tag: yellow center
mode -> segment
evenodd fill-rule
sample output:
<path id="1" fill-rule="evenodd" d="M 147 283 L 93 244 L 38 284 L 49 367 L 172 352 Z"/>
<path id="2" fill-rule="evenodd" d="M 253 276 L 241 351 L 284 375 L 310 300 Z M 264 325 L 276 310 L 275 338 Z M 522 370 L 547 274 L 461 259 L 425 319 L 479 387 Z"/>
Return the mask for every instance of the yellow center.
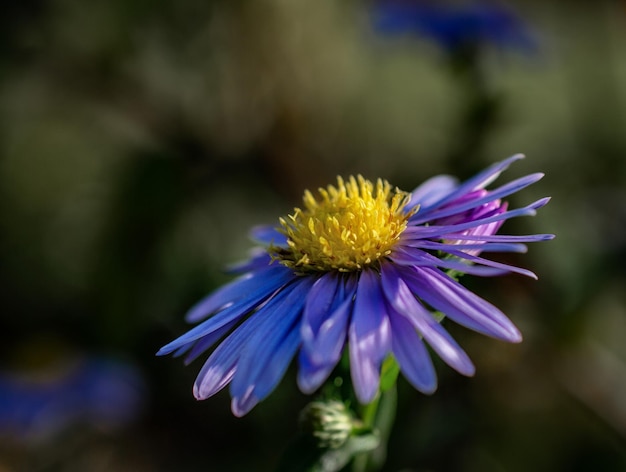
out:
<path id="1" fill-rule="evenodd" d="M 379 179 L 375 185 L 359 175 L 357 178 L 351 176 L 346 183 L 341 177 L 337 178 L 337 187 L 330 185 L 325 189 L 319 188 L 319 201 L 307 190 L 303 196 L 304 210 L 295 207 L 294 214 L 279 220 L 282 226 L 279 230 L 288 237 L 288 248 L 270 248 L 274 255 L 284 265 L 303 271 L 354 271 L 376 264 L 379 259 L 390 254 L 394 245 L 406 227 L 408 218 L 418 210 L 403 212 L 410 199 L 410 195 L 397 189 L 393 190 L 388 182 Z"/>

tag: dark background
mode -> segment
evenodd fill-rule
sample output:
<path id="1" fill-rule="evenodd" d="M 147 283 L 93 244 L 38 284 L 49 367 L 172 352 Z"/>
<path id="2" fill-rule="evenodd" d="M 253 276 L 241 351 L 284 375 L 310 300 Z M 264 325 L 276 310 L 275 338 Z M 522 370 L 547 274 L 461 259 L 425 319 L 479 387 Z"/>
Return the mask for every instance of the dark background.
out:
<path id="1" fill-rule="evenodd" d="M 0 7 L 0 462 L 0 471 L 175 471 L 272 470 L 297 427 L 297 415 L 308 399 L 297 390 L 292 368 L 275 392 L 241 420 L 231 416 L 227 391 L 201 403 L 193 400 L 191 388 L 202 361 L 185 368 L 180 360 L 153 356 L 157 349 L 188 329 L 182 315 L 199 298 L 228 279 L 220 268 L 247 255 L 249 226 L 276 221 L 299 203 L 303 189 L 332 183 L 337 173 L 381 177 L 408 191 L 437 172 L 463 176 L 520 151 L 529 157 L 506 172 L 503 182 L 539 170 L 548 176 L 510 201 L 521 206 L 547 194 L 554 200 L 535 217 L 507 222 L 504 231 L 519 234 L 553 232 L 557 240 L 531 246 L 529 253 L 509 260 L 539 273 L 539 282 L 518 276 L 462 281 L 508 314 L 524 333 L 524 343 L 511 346 L 446 324 L 478 366 L 475 378 L 465 379 L 438 362 L 439 391 L 427 398 L 400 381 L 399 411 L 385 471 L 626 471 L 626 301 L 624 264 L 626 257 L 626 2 L 542 1 L 487 5 L 511 8 L 521 37 L 511 40 L 485 32 L 486 40 L 452 48 L 435 35 L 378 30 L 372 3 L 356 1 L 314 2 L 301 0 L 217 1 L 77 0 L 11 1 Z"/>

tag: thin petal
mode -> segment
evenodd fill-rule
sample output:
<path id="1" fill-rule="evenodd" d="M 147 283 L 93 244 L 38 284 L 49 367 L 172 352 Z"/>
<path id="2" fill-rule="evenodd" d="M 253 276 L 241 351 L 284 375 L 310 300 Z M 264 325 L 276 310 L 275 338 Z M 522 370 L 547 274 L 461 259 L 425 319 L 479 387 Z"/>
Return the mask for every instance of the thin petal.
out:
<path id="1" fill-rule="evenodd" d="M 415 329 L 405 317 L 393 313 L 390 317 L 390 321 L 392 336 L 392 350 L 403 374 L 412 385 L 418 390 L 426 394 L 431 394 L 437 389 L 437 377 L 431 360 L 427 350 Z"/>
<path id="2" fill-rule="evenodd" d="M 186 344 L 207 336 L 211 335 L 214 331 L 219 330 L 224 326 L 237 321 L 267 300 L 271 298 L 277 287 L 269 283 L 269 287 L 262 287 L 254 293 L 249 294 L 248 298 L 239 303 L 229 306 L 210 318 L 196 326 L 178 338 L 161 348 L 156 355 L 163 355 L 168 354 Z M 280 280 L 281 284 L 289 278 L 293 279 L 293 273 L 288 276 Z"/>
<path id="3" fill-rule="evenodd" d="M 231 409 L 234 415 L 240 417 L 246 414 L 259 402 L 266 398 L 275 388 L 284 375 L 300 343 L 299 328 L 296 326 L 280 341 L 268 363 L 264 367 L 254 385 L 241 396 L 233 396 L 231 403 Z"/>
<path id="4" fill-rule="evenodd" d="M 350 299 L 346 299 L 324 322 L 316 337 L 307 343 L 305 351 L 312 361 L 318 364 L 336 363 L 339 359 L 343 350 L 347 334 L 348 323 L 354 302 Z"/>
<path id="5" fill-rule="evenodd" d="M 284 300 L 293 290 L 293 286 L 288 286 L 279 292 L 228 336 L 216 349 L 207 360 L 197 377 L 194 387 L 194 396 L 198 399 L 205 399 L 216 393 L 231 381 L 237 368 L 237 364 L 243 349 L 258 330 L 272 315 L 276 307 L 281 305 Z"/>
<path id="6" fill-rule="evenodd" d="M 501 221 L 517 217 L 526 216 L 535 216 L 536 210 L 549 202 L 550 198 L 546 197 L 536 201 L 525 207 L 500 213 L 486 218 L 482 218 L 464 223 L 440 226 L 436 225 L 428 226 L 411 226 L 407 228 L 403 234 L 403 239 L 409 239 L 413 238 L 420 239 L 430 238 L 445 239 L 445 235 L 453 235 L 456 233 L 494 222 Z"/>
<path id="7" fill-rule="evenodd" d="M 297 380 L 298 386 L 303 393 L 310 394 L 316 391 L 326 380 L 338 362 L 331 363 L 317 364 L 312 363 L 304 351 L 300 351 L 298 362 L 299 367 L 298 371 Z"/>
<path id="8" fill-rule="evenodd" d="M 267 397 L 272 391 L 283 376 L 286 370 L 294 356 L 300 344 L 299 326 L 296 324 L 286 336 L 281 341 L 270 360 L 260 372 L 255 390 L 255 394 L 261 400 Z"/>
<path id="9" fill-rule="evenodd" d="M 377 393 L 380 379 L 380 369 L 382 361 L 390 349 L 390 329 L 383 296 L 381 292 L 379 275 L 371 270 L 364 270 L 361 274 L 358 285 L 354 309 L 349 331 L 350 362 L 352 379 L 356 395 L 359 401 L 365 404 L 371 402 Z"/>
<path id="10" fill-rule="evenodd" d="M 452 176 L 444 175 L 438 175 L 427 180 L 414 190 L 411 193 L 411 200 L 407 206 L 410 208 L 419 205 L 420 207 L 420 212 L 423 212 L 435 205 L 442 199 L 456 188 L 458 184 L 458 180 Z"/>
<path id="11" fill-rule="evenodd" d="M 254 387 L 278 351 L 280 346 L 301 316 L 306 295 L 315 280 L 313 277 L 302 277 L 294 282 L 293 287 L 288 296 L 278 304 L 273 307 L 271 315 L 266 318 L 263 323 L 258 324 L 255 331 L 246 344 L 239 359 L 237 372 L 230 387 L 232 397 L 245 397 L 250 387 Z"/>
<path id="12" fill-rule="evenodd" d="M 436 269 L 415 267 L 417 268 L 400 268 L 399 272 L 413 293 L 423 300 L 436 310 L 440 311 L 457 323 L 476 331 L 498 339 L 510 342 L 520 342 L 522 337 L 519 331 L 515 326 L 502 312 L 461 285 Z"/>
<path id="13" fill-rule="evenodd" d="M 532 271 L 507 264 L 497 262 L 493 261 L 461 251 L 457 251 L 449 249 L 448 252 L 453 255 L 462 259 L 465 259 L 477 264 L 480 264 L 498 269 L 506 270 L 511 272 L 518 273 L 537 280 L 537 275 L 532 272 Z"/>
<path id="14" fill-rule="evenodd" d="M 194 384 L 193 392 L 196 399 L 201 400 L 208 398 L 217 393 L 230 383 L 237 369 L 237 363 L 242 345 L 249 339 L 252 334 L 252 330 L 242 330 L 240 326 L 240 329 L 235 331 L 223 342 L 216 349 L 205 363 L 198 375 Z"/>
<path id="15" fill-rule="evenodd" d="M 200 355 L 207 350 L 236 325 L 239 320 L 236 319 L 211 333 L 197 340 L 184 345 L 173 354 L 174 357 L 179 357 L 184 354 L 188 353 L 185 359 L 185 364 L 187 365 L 197 358 Z"/>
<path id="16" fill-rule="evenodd" d="M 409 266 L 440 267 L 457 271 L 468 274 L 485 277 L 499 276 L 511 272 L 500 268 L 485 267 L 464 263 L 458 260 L 450 259 L 441 259 L 418 249 L 404 249 L 397 246 L 389 257 L 393 262 L 399 265 Z"/>
<path id="17" fill-rule="evenodd" d="M 311 393 L 318 389 L 332 371 L 339 361 L 346 341 L 348 324 L 352 310 L 354 296 L 356 289 L 356 277 L 345 277 L 337 292 L 333 310 L 322 323 L 315 336 L 309 339 L 303 339 L 303 343 L 299 358 L 298 383 L 299 388 L 305 393 Z M 310 299 L 313 294 L 309 294 Z"/>
<path id="18" fill-rule="evenodd" d="M 235 320 L 210 335 L 200 339 L 196 342 L 185 358 L 184 363 L 186 365 L 188 365 L 196 359 L 212 346 L 218 340 L 232 329 L 237 324 L 239 320 Z"/>
<path id="19" fill-rule="evenodd" d="M 446 217 L 460 213 L 500 199 L 517 192 L 541 179 L 545 175 L 541 173 L 535 173 L 515 180 L 489 192 L 483 197 L 461 202 L 460 204 L 453 204 L 419 217 L 419 214 L 410 221 L 414 224 L 419 224 L 427 221 Z"/>
<path id="20" fill-rule="evenodd" d="M 260 226 L 253 227 L 250 233 L 253 240 L 267 246 L 271 245 L 280 246 L 287 246 L 287 237 L 283 234 L 279 232 L 275 226 L 269 225 L 258 225 Z"/>
<path id="21" fill-rule="evenodd" d="M 315 338 L 322 324 L 327 317 L 332 308 L 340 284 L 342 283 L 338 275 L 334 272 L 329 272 L 320 277 L 312 287 L 306 298 L 306 302 L 303 315 L 302 333 L 302 337 L 305 344 Z"/>
<path id="22" fill-rule="evenodd" d="M 448 193 L 446 197 L 437 202 L 437 206 L 442 206 L 470 192 L 484 188 L 499 177 L 500 174 L 505 170 L 514 162 L 525 157 L 521 154 L 516 154 L 503 161 L 496 163 L 469 179 L 465 181 L 452 192 Z"/>
<path id="23" fill-rule="evenodd" d="M 336 364 L 340 357 L 346 340 L 348 322 L 352 311 L 353 299 L 357 284 L 352 283 L 353 277 L 348 277 L 347 283 L 341 282 L 340 287 L 336 294 L 331 312 L 325 314 L 316 332 L 309 327 L 307 316 L 307 307 L 305 306 L 302 329 L 303 349 L 314 364 Z M 307 296 L 307 306 L 312 303 L 311 299 L 315 298 L 313 292 Z"/>
<path id="24" fill-rule="evenodd" d="M 537 242 L 550 240 L 554 239 L 555 235 L 551 234 L 516 235 L 506 235 L 484 234 L 460 234 L 455 236 L 455 240 L 462 241 L 474 241 L 497 242 Z"/>
<path id="25" fill-rule="evenodd" d="M 481 252 L 510 252 L 523 253 L 527 252 L 527 246 L 519 243 L 503 243 L 499 242 L 495 243 L 467 243 L 465 244 L 453 242 L 449 243 L 444 242 L 444 243 L 428 240 L 415 240 L 408 244 L 412 247 L 429 250 L 449 252 L 450 249 L 459 250 L 477 250 Z"/>
<path id="26" fill-rule="evenodd" d="M 449 365 L 462 374 L 470 376 L 474 374 L 475 368 L 468 356 L 443 327 L 440 323 L 435 320 L 431 313 L 419 303 L 405 282 L 390 264 L 383 264 L 382 278 L 384 293 L 391 307 L 400 315 L 405 316 L 441 358 Z"/>
<path id="27" fill-rule="evenodd" d="M 274 265 L 262 270 L 247 274 L 222 287 L 203 299 L 191 308 L 187 313 L 185 317 L 188 322 L 197 322 L 227 305 L 241 299 L 248 298 L 266 292 L 271 292 L 283 285 L 293 277 L 293 273 L 286 267 L 279 265 Z"/>
<path id="28" fill-rule="evenodd" d="M 265 248 L 257 247 L 250 251 L 250 256 L 246 261 L 231 264 L 226 267 L 226 272 L 230 274 L 244 274 L 250 272 L 256 272 L 265 269 L 273 262 L 271 257 Z"/>

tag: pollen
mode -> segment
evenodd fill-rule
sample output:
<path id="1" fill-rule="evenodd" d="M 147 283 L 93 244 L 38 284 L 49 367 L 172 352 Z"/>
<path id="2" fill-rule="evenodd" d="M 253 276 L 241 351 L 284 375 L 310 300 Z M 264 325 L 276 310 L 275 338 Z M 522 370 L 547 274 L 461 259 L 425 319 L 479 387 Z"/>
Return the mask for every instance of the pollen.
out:
<path id="1" fill-rule="evenodd" d="M 310 191 L 306 190 L 303 198 L 304 208 L 295 208 L 294 213 L 280 220 L 281 226 L 280 230 L 287 238 L 288 248 L 270 248 L 274 258 L 287 266 L 303 272 L 335 270 L 345 272 L 356 271 L 379 264 L 380 259 L 390 255 L 402 232 L 406 229 L 408 218 L 418 210 L 405 211 L 410 199 L 410 194 L 392 188 L 388 182 L 378 179 L 375 184 L 359 175 L 355 178 L 351 175 L 346 182 L 341 177 L 337 177 L 337 185 L 319 189 L 317 199 Z"/>

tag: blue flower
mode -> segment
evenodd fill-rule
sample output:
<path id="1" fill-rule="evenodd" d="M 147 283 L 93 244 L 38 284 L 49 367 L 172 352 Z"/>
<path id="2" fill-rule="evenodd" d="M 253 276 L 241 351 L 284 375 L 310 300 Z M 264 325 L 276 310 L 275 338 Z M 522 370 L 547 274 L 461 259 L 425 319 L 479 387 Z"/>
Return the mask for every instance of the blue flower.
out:
<path id="1" fill-rule="evenodd" d="M 414 34 L 432 39 L 449 51 L 459 50 L 466 46 L 472 46 L 489 43 L 499 46 L 516 47 L 522 49 L 531 50 L 535 48 L 535 41 L 522 21 L 510 10 L 496 4 L 474 3 L 462 6 L 454 6 L 422 0 L 383 0 L 375 3 L 373 11 L 374 26 L 378 32 L 385 34 Z"/>
<path id="2" fill-rule="evenodd" d="M 200 324 L 161 349 L 158 354 L 185 355 L 188 363 L 217 344 L 197 377 L 194 387 L 195 398 L 206 399 L 230 384 L 233 414 L 241 417 L 271 393 L 296 355 L 298 359 L 298 385 L 305 394 L 319 389 L 348 348 L 351 377 L 357 399 L 364 404 L 373 400 L 378 392 L 382 361 L 392 354 L 405 377 L 419 391 L 432 394 L 438 384 L 426 343 L 449 365 L 463 375 L 473 376 L 475 368 L 467 355 L 440 323 L 434 311 L 440 312 L 454 322 L 488 336 L 510 342 L 521 342 L 521 333 L 501 311 L 462 286 L 449 272 L 489 277 L 514 272 L 536 278 L 532 272 L 482 257 L 487 252 L 525 252 L 525 243 L 553 239 L 553 234 L 514 236 L 495 234 L 506 219 L 533 214 L 550 200 L 546 197 L 520 209 L 509 210 L 501 199 L 537 182 L 544 174 L 531 174 L 492 190 L 485 190 L 510 164 L 524 156 L 516 155 L 487 169 L 461 184 L 449 176 L 433 177 L 409 195 L 378 179 L 375 184 L 359 176 L 319 190 L 318 197 L 307 191 L 304 196 L 304 208 L 280 220 L 281 227 L 256 227 L 251 234 L 261 245 L 248 261 L 232 269 L 242 276 L 203 299 L 187 313 L 187 321 Z"/>
<path id="3" fill-rule="evenodd" d="M 32 372 L 0 372 L 0 436 L 7 436 L 22 442 L 39 442 L 47 440 L 77 425 L 83 426 L 87 425 L 99 429 L 115 430 L 127 425 L 137 417 L 140 411 L 145 387 L 143 376 L 133 365 L 110 359 L 94 357 L 64 362 L 49 368 Z"/>

